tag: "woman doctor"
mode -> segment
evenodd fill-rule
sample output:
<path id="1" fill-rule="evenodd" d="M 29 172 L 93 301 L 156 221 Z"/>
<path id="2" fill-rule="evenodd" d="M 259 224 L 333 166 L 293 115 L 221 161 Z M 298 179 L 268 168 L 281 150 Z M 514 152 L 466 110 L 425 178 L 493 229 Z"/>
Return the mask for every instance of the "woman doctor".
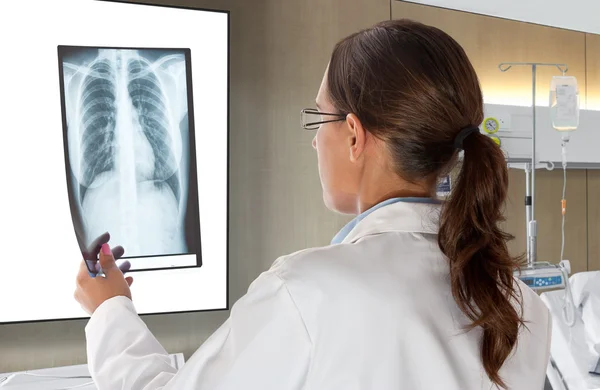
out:
<path id="1" fill-rule="evenodd" d="M 332 210 L 357 216 L 335 236 L 330 246 L 308 249 L 280 258 L 253 282 L 246 295 L 233 306 L 230 317 L 198 350 L 178 372 L 170 365 L 167 353 L 136 314 L 129 289 L 132 279 L 123 277 L 107 244 L 102 245 L 100 261 L 106 277 L 90 278 L 83 262 L 77 281 L 76 298 L 91 315 L 86 331 L 89 368 L 99 390 L 110 389 L 286 390 L 299 389 L 329 390 L 454 389 L 542 389 L 548 360 L 551 325 L 550 314 L 536 294 L 512 276 L 517 263 L 506 250 L 509 237 L 499 228 L 509 179 L 502 150 L 476 128 L 483 120 L 482 94 L 475 71 L 461 46 L 441 30 L 407 20 L 385 21 L 348 37 L 336 45 L 316 100 L 317 108 L 304 110 L 304 128 L 317 130 L 314 140 L 325 204 Z M 460 150 L 464 150 L 464 160 L 451 197 L 443 203 L 434 200 L 437 180 L 455 165 Z"/>

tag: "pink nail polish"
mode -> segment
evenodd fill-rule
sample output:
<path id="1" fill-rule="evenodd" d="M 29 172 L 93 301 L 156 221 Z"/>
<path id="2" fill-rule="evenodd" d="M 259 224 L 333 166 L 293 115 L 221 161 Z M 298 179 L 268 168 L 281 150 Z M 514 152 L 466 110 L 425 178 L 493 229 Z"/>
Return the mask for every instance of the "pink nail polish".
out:
<path id="1" fill-rule="evenodd" d="M 111 255 L 112 253 L 110 247 L 107 243 L 103 243 L 101 249 L 103 254 L 106 255 Z"/>

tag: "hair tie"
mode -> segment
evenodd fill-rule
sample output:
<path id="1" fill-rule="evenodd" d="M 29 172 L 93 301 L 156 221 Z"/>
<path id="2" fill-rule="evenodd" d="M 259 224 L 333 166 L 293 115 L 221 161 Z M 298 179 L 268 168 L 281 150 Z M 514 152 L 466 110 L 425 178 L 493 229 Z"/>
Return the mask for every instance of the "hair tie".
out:
<path id="1" fill-rule="evenodd" d="M 463 143 L 466 138 L 475 133 L 479 133 L 480 131 L 478 127 L 472 126 L 468 126 L 460 131 L 455 138 L 454 143 L 454 147 L 459 150 L 463 150 Z"/>

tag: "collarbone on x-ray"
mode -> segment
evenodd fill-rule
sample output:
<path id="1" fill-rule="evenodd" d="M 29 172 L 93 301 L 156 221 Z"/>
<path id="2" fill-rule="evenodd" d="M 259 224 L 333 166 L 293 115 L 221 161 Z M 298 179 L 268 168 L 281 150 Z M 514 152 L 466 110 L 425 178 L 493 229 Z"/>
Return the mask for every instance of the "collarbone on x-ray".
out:
<path id="1" fill-rule="evenodd" d="M 188 138 L 181 135 L 193 129 L 182 129 L 188 110 L 185 55 L 181 52 L 171 53 L 167 50 L 153 49 L 142 51 L 130 49 L 95 49 L 63 61 L 68 129 L 69 161 L 77 185 L 73 190 L 81 214 L 86 244 L 105 231 L 109 231 L 114 242 L 124 246 L 128 256 L 139 256 L 187 253 L 185 234 L 185 223 L 190 153 Z"/>

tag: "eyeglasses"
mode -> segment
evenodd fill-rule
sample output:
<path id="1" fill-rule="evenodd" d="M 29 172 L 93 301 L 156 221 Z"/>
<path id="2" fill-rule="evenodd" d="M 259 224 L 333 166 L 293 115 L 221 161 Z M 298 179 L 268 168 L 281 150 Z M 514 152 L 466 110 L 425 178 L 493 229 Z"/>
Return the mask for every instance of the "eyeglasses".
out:
<path id="1" fill-rule="evenodd" d="M 321 112 L 315 109 L 306 108 L 301 111 L 301 124 L 304 129 L 309 130 L 315 130 L 319 128 L 321 124 L 343 121 L 347 118 L 345 114 L 339 114 Z M 311 121 L 312 115 L 327 116 L 332 116 L 338 118 L 336 119 L 316 121 Z"/>

